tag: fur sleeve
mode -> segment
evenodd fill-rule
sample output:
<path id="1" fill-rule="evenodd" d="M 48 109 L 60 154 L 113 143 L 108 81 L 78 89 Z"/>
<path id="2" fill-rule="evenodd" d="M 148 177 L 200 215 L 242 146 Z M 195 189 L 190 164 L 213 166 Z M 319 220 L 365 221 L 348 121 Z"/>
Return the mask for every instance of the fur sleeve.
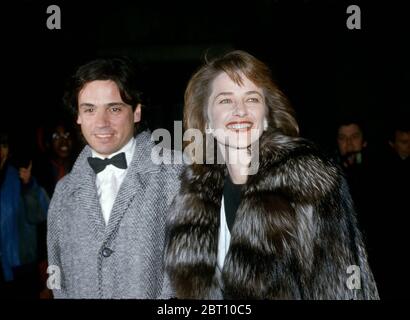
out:
<path id="1" fill-rule="evenodd" d="M 254 182 L 249 194 L 265 192 L 280 194 L 291 202 L 294 209 L 293 213 L 289 209 L 287 216 L 296 223 L 292 232 L 294 241 L 286 256 L 291 257 L 296 261 L 300 271 L 299 281 L 303 299 L 378 299 L 377 289 L 367 261 L 367 257 L 360 232 L 357 227 L 355 211 L 346 182 L 339 168 L 312 144 L 302 139 L 279 141 L 272 140 L 275 145 L 261 150 L 275 151 L 270 155 L 263 155 L 263 159 L 269 159 L 261 164 L 262 173 L 252 178 Z M 360 281 L 351 286 L 352 272 L 359 275 Z M 277 216 L 277 212 L 271 212 L 272 215 Z"/>

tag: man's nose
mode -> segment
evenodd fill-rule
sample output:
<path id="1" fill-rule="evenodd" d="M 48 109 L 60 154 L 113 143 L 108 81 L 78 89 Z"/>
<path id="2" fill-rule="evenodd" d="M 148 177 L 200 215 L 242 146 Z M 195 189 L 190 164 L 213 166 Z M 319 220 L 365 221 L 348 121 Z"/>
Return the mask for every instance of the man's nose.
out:
<path id="1" fill-rule="evenodd" d="M 107 113 L 105 109 L 101 109 L 103 110 L 98 110 L 95 116 L 95 123 L 97 127 L 106 127 L 109 123 L 109 118 Z"/>
<path id="2" fill-rule="evenodd" d="M 349 138 L 346 139 L 346 144 L 347 148 L 351 149 L 352 147 L 353 149 L 353 139 L 349 137 Z"/>

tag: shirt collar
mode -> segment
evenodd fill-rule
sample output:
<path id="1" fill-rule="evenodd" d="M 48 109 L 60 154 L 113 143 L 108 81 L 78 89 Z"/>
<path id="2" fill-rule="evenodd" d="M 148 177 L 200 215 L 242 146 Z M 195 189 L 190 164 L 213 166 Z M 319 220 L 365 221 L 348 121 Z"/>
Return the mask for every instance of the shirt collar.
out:
<path id="1" fill-rule="evenodd" d="M 135 139 L 136 138 L 132 137 L 127 144 L 122 147 L 121 149 L 114 153 L 113 153 L 106 157 L 101 155 L 91 148 L 92 156 L 95 157 L 102 159 L 106 158 L 110 158 L 122 152 L 124 152 L 126 157 L 127 163 L 128 167 L 129 166 L 132 160 L 135 148 Z"/>

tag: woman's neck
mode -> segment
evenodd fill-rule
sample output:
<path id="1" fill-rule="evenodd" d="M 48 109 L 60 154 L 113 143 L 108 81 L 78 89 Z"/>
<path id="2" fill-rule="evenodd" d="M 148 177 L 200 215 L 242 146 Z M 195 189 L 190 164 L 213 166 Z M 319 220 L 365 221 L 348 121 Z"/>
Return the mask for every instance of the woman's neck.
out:
<path id="1" fill-rule="evenodd" d="M 233 183 L 236 184 L 244 184 L 246 183 L 249 171 L 249 166 L 251 158 L 249 152 L 247 148 L 239 149 L 228 147 L 226 147 L 226 154 L 225 152 L 226 157 L 225 159 L 229 174 Z"/>

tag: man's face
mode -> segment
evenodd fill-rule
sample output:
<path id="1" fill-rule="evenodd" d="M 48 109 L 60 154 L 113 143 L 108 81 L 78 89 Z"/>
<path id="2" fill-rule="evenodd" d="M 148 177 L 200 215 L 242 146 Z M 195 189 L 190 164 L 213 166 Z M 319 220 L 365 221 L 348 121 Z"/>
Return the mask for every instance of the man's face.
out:
<path id="1" fill-rule="evenodd" d="M 108 80 L 98 80 L 87 83 L 79 93 L 78 98 L 78 115 L 77 122 L 81 127 L 82 133 L 90 147 L 102 156 L 106 157 L 119 150 L 132 138 L 134 130 L 134 123 L 140 122 L 141 112 L 141 105 L 139 104 L 133 113 L 131 106 L 123 102 L 119 89 L 115 82 Z"/>
<path id="2" fill-rule="evenodd" d="M 399 131 L 395 131 L 395 138 L 394 142 L 390 142 L 390 144 L 402 159 L 404 159 L 410 156 L 410 132 Z"/>
<path id="3" fill-rule="evenodd" d="M 350 153 L 360 152 L 366 145 L 366 143 L 363 138 L 363 135 L 361 130 L 357 124 L 352 124 L 348 125 L 343 125 L 339 127 L 337 140 L 340 154 L 343 156 Z"/>

